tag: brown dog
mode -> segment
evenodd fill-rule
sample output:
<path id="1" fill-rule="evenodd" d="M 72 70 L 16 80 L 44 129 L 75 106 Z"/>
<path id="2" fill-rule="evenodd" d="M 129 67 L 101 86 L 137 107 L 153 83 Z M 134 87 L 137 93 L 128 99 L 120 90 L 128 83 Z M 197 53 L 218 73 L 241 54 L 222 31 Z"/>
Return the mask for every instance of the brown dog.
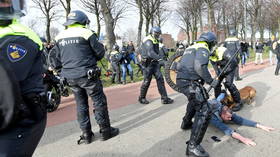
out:
<path id="1" fill-rule="evenodd" d="M 256 91 L 255 88 L 254 88 L 250 86 L 245 86 L 245 87 L 239 90 L 240 95 L 241 99 L 241 102 L 244 104 L 251 104 L 253 101 L 256 95 Z M 231 110 L 235 105 L 235 103 L 231 95 L 227 95 L 222 101 L 223 104 L 226 104 Z"/>

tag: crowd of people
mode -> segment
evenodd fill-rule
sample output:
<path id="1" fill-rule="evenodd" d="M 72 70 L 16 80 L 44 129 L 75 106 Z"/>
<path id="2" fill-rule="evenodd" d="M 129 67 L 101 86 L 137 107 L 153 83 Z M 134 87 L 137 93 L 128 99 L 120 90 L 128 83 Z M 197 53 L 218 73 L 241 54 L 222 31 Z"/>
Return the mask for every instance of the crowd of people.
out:
<path id="1" fill-rule="evenodd" d="M 0 50 L 6 53 L 0 53 L 1 88 L 0 107 L 0 155 L 7 156 L 32 156 L 45 130 L 47 116 L 46 112 L 47 106 L 43 78 L 44 70 L 50 70 L 59 72 L 62 81 L 67 83 L 75 98 L 77 109 L 77 121 L 82 132 L 76 144 L 91 144 L 95 136 L 93 132 L 90 117 L 88 97 L 93 100 L 92 106 L 95 119 L 99 127 L 102 141 L 110 139 L 119 134 L 119 129 L 112 126 L 109 114 L 107 100 L 100 77 L 102 71 L 96 64 L 105 56 L 105 49 L 103 44 L 99 42 L 96 33 L 86 27 L 90 21 L 84 12 L 77 10 L 70 12 L 64 25 L 66 29 L 62 31 L 56 36 L 54 45 L 45 45 L 45 53 L 41 53 L 44 49 L 42 41 L 33 31 L 19 23 L 17 19 L 23 16 L 24 1 L 0 0 Z M 184 47 L 178 45 L 178 51 L 184 51 L 177 67 L 176 83 L 179 89 L 188 99 L 188 104 L 181 125 L 182 130 L 192 129 L 186 150 L 186 155 L 193 155 L 199 157 L 206 157 L 210 155 L 200 146 L 210 121 L 215 126 L 222 129 L 226 133 L 240 140 L 246 144 L 255 145 L 252 141 L 243 138 L 233 130 L 223 127 L 221 122 L 231 120 L 237 123 L 260 128 L 269 131 L 274 129 L 252 121 L 245 120 L 235 114 L 231 114 L 231 109 L 226 108 L 224 104 L 220 103 L 222 91 L 222 83 L 225 78 L 224 86 L 231 94 L 236 104 L 232 110 L 239 111 L 243 105 L 240 99 L 240 94 L 234 83 L 234 79 L 241 80 L 239 76 L 239 60 L 238 54 L 242 50 L 242 64 L 245 65 L 248 48 L 247 43 L 240 44 L 236 30 L 231 30 L 228 38 L 215 49 L 217 38 L 213 32 L 205 32 L 191 45 Z M 113 70 L 112 83 L 121 83 L 126 84 L 126 77 L 128 73 L 132 82 L 134 78 L 131 63 L 137 64 L 144 77 L 140 90 L 138 100 L 140 104 L 150 104 L 146 97 L 153 76 L 155 77 L 162 104 L 171 104 L 175 101 L 169 97 L 166 90 L 161 69 L 168 57 L 168 51 L 162 44 L 160 27 L 154 26 L 136 51 L 132 41 L 122 45 L 121 49 L 116 43 L 107 58 L 111 64 Z M 217 109 L 214 115 L 213 109 L 210 105 L 208 91 L 204 86 L 205 82 L 215 91 Z M 280 66 L 280 41 L 272 41 L 272 50 L 277 56 L 278 61 L 275 74 L 278 74 Z M 214 78 L 210 75 L 208 63 L 211 62 L 218 77 Z M 52 66 L 43 68 L 42 61 L 46 61 Z M 257 42 L 257 52 L 261 53 L 262 46 Z"/>

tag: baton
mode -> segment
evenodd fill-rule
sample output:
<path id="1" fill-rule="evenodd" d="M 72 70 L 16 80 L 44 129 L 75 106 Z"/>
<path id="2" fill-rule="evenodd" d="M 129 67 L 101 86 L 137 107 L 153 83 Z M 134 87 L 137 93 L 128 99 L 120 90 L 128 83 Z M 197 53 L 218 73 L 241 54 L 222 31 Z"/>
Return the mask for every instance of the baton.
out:
<path id="1" fill-rule="evenodd" d="M 219 79 L 219 78 L 224 72 L 225 71 L 226 71 L 234 58 L 236 57 L 239 52 L 241 48 L 239 48 L 230 59 L 222 70 L 219 74 L 217 74 L 219 75 L 214 78 L 215 80 L 218 79 Z M 211 86 L 207 89 L 207 93 L 209 93 L 213 87 Z"/>

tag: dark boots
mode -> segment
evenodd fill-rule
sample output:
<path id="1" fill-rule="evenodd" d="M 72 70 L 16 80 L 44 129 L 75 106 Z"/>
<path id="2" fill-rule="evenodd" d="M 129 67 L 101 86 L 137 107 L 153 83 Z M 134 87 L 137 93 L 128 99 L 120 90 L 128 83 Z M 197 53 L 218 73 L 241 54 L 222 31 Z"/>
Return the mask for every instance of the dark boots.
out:
<path id="1" fill-rule="evenodd" d="M 236 103 L 236 104 L 232 109 L 232 111 L 236 112 L 242 110 L 240 109 L 244 106 L 243 105 L 242 103 Z"/>
<path id="2" fill-rule="evenodd" d="M 84 131 L 80 137 L 80 138 L 77 142 L 78 145 L 83 144 L 89 144 L 93 141 L 94 137 L 94 135 L 92 131 Z"/>
<path id="3" fill-rule="evenodd" d="M 279 75 L 280 64 L 278 62 L 275 70 L 275 74 L 277 76 Z M 279 62 L 279 61 L 278 61 Z"/>
<path id="4" fill-rule="evenodd" d="M 101 128 L 100 130 L 101 136 L 101 140 L 104 141 L 109 139 L 113 137 L 118 135 L 119 134 L 119 130 L 118 128 L 110 127 L 105 128 L 99 127 Z"/>
<path id="5" fill-rule="evenodd" d="M 189 143 L 186 149 L 186 155 L 188 156 L 192 155 L 198 157 L 209 157 L 209 155 L 204 149 L 201 145 L 194 145 Z"/>
<path id="6" fill-rule="evenodd" d="M 139 97 L 138 99 L 139 103 L 144 104 L 149 104 L 149 101 L 145 98 L 143 98 Z"/>
<path id="7" fill-rule="evenodd" d="M 181 124 L 181 129 L 183 130 L 187 130 L 192 128 L 193 122 L 192 121 L 188 122 L 186 119 L 185 121 L 183 117 L 183 120 Z"/>
<path id="8" fill-rule="evenodd" d="M 171 104 L 175 101 L 173 99 L 166 97 L 168 98 L 162 98 L 161 100 L 162 104 Z"/>

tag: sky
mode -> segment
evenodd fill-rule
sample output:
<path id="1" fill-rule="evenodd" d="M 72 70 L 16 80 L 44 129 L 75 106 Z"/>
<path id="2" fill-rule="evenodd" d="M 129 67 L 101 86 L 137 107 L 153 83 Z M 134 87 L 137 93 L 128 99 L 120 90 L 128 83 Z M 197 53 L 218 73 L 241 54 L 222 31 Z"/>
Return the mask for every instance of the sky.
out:
<path id="1" fill-rule="evenodd" d="M 137 8 L 129 8 L 125 15 L 125 18 L 124 18 L 119 21 L 115 30 L 115 34 L 122 36 L 128 29 L 132 29 L 136 31 L 137 33 L 138 22 L 139 16 L 138 15 Z M 26 24 L 32 19 L 37 19 L 36 22 L 37 22 L 35 30 L 40 36 L 44 36 L 45 29 L 44 24 L 45 26 L 44 21 L 42 14 L 40 10 L 33 7 L 31 7 L 35 4 L 30 0 L 29 0 L 27 6 L 27 14 L 22 20 L 23 23 Z M 174 13 L 172 11 L 169 18 L 162 27 L 162 32 L 171 34 L 174 39 L 176 40 L 179 29 L 174 23 L 176 22 L 173 17 Z M 85 12 L 88 15 L 91 22 L 90 27 L 91 29 L 96 30 L 96 23 L 95 16 L 92 14 L 85 11 L 77 1 L 78 0 L 73 0 L 72 6 L 72 10 L 81 10 Z M 61 30 L 64 28 L 62 25 L 65 21 L 65 17 L 59 20 L 52 23 L 52 26 L 54 26 Z M 170 0 L 169 4 L 168 5 L 169 9 L 174 9 L 176 6 L 176 0 Z M 105 28 L 103 24 L 101 31 L 101 33 L 105 34 Z M 61 11 L 62 15 L 64 15 L 64 12 L 62 7 L 59 8 Z M 146 25 L 143 25 L 143 30 L 145 26 Z M 42 20 L 37 20 L 40 19 Z"/>

